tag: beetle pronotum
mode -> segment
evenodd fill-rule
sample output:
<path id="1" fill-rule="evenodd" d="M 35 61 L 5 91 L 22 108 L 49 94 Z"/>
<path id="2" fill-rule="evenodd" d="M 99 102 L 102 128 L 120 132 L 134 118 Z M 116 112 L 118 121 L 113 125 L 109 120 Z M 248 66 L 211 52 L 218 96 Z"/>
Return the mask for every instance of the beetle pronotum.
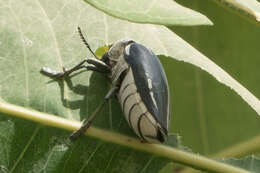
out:
<path id="1" fill-rule="evenodd" d="M 140 44 L 132 40 L 121 40 L 114 43 L 110 49 L 103 55 L 101 60 L 98 59 L 85 39 L 79 27 L 78 28 L 79 34 L 83 42 L 94 56 L 96 58 L 86 58 L 77 65 L 70 69 L 63 68 L 63 72 L 57 72 L 45 67 L 41 69 L 41 73 L 50 77 L 57 78 L 62 78 L 77 70 L 84 68 L 105 74 L 109 77 L 113 85 L 106 95 L 103 102 L 99 105 L 94 113 L 85 121 L 83 123 L 80 129 L 76 131 L 71 135 L 71 139 L 75 139 L 87 130 L 97 113 L 114 94 L 116 94 L 121 106 L 128 124 L 143 141 L 154 143 L 163 142 L 168 138 L 168 127 L 170 115 L 170 99 L 167 79 L 163 68 L 158 58 L 151 50 Z M 87 61 L 88 65 L 84 65 Z"/>

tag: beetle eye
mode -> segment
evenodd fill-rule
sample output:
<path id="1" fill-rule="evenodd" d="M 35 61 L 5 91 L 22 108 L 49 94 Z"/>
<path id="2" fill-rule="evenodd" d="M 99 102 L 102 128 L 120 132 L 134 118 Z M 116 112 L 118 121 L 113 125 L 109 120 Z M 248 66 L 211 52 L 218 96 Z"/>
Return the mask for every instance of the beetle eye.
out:
<path id="1" fill-rule="evenodd" d="M 104 53 L 101 59 L 101 60 L 107 64 L 109 64 L 109 56 L 107 51 L 106 53 Z"/>

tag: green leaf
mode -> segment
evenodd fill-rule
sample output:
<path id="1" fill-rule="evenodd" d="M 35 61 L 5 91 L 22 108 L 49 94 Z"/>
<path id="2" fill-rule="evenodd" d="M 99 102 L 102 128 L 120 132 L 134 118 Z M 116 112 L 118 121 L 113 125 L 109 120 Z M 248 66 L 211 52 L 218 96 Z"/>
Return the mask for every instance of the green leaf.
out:
<path id="1" fill-rule="evenodd" d="M 244 89 L 241 85 L 232 79 L 229 75 L 167 28 L 160 26 L 135 24 L 112 18 L 83 3 L 76 1 L 33 1 L 27 0 L 16 2 L 1 2 L 0 23 L 0 89 L 1 105 L 7 102 L 22 106 L 36 110 L 53 114 L 68 119 L 72 124 L 74 120 L 81 120 L 88 117 L 102 100 L 110 84 L 105 77 L 99 74 L 89 72 L 74 76 L 69 80 L 57 82 L 39 74 L 39 70 L 44 66 L 61 71 L 63 66 L 70 67 L 76 64 L 84 58 L 92 56 L 80 41 L 75 29 L 80 25 L 87 34 L 87 39 L 94 50 L 101 46 L 110 44 L 122 38 L 132 38 L 152 49 L 158 54 L 162 54 L 168 56 L 197 65 L 212 74 L 220 80 L 233 88 L 244 97 L 243 93 L 238 92 L 240 88 Z M 93 138 L 85 138 L 71 146 L 64 145 L 69 134 L 55 129 L 48 128 L 19 119 L 6 118 L 5 114 L 1 114 L 2 125 L 0 127 L 2 134 L 1 142 L 6 156 L 1 161 L 3 170 L 10 170 L 28 172 L 40 168 L 44 171 L 52 170 L 73 172 L 83 170 L 93 170 L 104 163 L 101 168 L 109 171 L 125 165 L 129 155 L 128 150 L 117 145 L 110 145 Z M 113 131 L 128 135 L 135 136 L 125 121 L 118 103 L 113 99 L 95 120 L 94 126 L 104 129 L 109 132 Z M 147 171 L 149 166 L 157 166 L 156 171 L 168 161 L 159 157 L 158 165 L 154 165 L 149 154 L 141 161 L 137 159 L 143 154 L 137 153 L 131 160 L 128 171 L 133 172 Z M 250 103 L 250 99 L 257 100 L 246 90 L 242 90 L 246 92 L 246 100 Z M 78 128 L 80 124 L 76 124 L 72 130 Z M 105 137 L 99 133 L 98 139 Z M 168 74 L 170 83 L 173 77 Z M 250 104 L 255 109 L 258 105 Z M 119 159 L 123 163 L 117 165 Z M 70 169 L 68 165 L 73 165 Z M 99 150 L 100 144 L 102 149 Z M 167 62 L 175 61 L 167 60 Z"/>
<path id="2" fill-rule="evenodd" d="M 74 172 L 143 172 L 152 172 L 156 173 L 164 166 L 168 159 L 163 158 L 159 156 L 116 145 L 91 138 L 82 138 L 78 141 L 74 143 L 68 142 L 68 133 L 58 129 L 49 127 L 44 127 L 38 124 L 19 119 L 10 118 L 2 114 L 0 116 L 0 130 L 1 134 L 0 143 L 1 147 L 0 154 L 0 172 L 63 172 L 67 173 Z"/>
<path id="3" fill-rule="evenodd" d="M 180 75 L 173 75 L 174 79 L 170 85 L 174 87 L 172 91 L 175 93 L 175 107 L 173 129 L 183 137 L 184 144 L 191 147 L 194 151 L 208 155 L 215 155 L 220 152 L 222 157 L 229 156 L 227 157 L 244 156 L 259 151 L 256 141 L 259 141 L 259 128 L 260 120 L 256 112 L 252 111 L 250 107 L 235 94 L 231 92 L 224 86 L 219 84 L 211 77 L 204 72 L 185 63 L 173 62 L 165 62 L 167 73 Z M 189 41 L 193 46 L 197 48 L 228 72 L 232 76 L 241 83 L 257 97 L 260 98 L 259 81 L 259 40 L 256 36 L 260 34 L 259 27 L 230 12 L 211 1 L 203 1 L 198 0 L 192 1 L 181 1 L 183 5 L 187 6 L 207 15 L 213 21 L 215 25 L 209 28 L 203 27 L 186 28 L 184 27 L 175 27 L 171 29 L 184 39 Z"/>
<path id="4" fill-rule="evenodd" d="M 247 156 L 247 157 L 239 159 L 232 158 L 224 159 L 217 159 L 218 161 L 232 165 L 243 169 L 246 170 L 251 173 L 256 173 L 260 172 L 260 159 L 258 157 L 252 156 Z M 200 171 L 192 169 L 188 168 L 190 169 L 181 169 L 180 173 L 199 173 Z M 212 172 L 210 171 L 209 171 L 210 173 Z"/>
<path id="5" fill-rule="evenodd" d="M 139 0 L 131 1 L 122 1 L 114 0 L 110 1 L 104 0 L 85 0 L 86 2 L 108 14 L 116 17 L 134 22 L 141 23 L 148 23 L 166 25 L 212 25 L 212 22 L 205 16 L 201 14 L 190 9 L 186 8 L 171 0 L 151 1 L 147 0 L 137 1 Z"/>
<path id="6" fill-rule="evenodd" d="M 246 18 L 258 23 L 259 25 L 260 19 L 260 3 L 256 0 L 246 0 L 248 1 L 240 0 L 213 0 L 216 2 L 222 6 L 223 6 L 230 10 L 235 12 L 240 15 Z"/>
<path id="7" fill-rule="evenodd" d="M 47 66 L 54 69 L 62 69 L 62 66 L 71 66 L 82 60 L 82 57 L 87 56 L 82 51 L 83 45 L 80 47 L 73 28 L 80 23 L 89 23 L 84 30 L 89 36 L 90 43 L 95 50 L 98 45 L 107 45 L 123 38 L 131 38 L 145 45 L 153 50 L 156 54 L 160 54 L 172 57 L 180 61 L 187 62 L 199 67 L 214 76 L 220 82 L 225 84 L 230 87 L 240 95 L 254 110 L 260 114 L 260 104 L 259 100 L 240 84 L 230 76 L 222 69 L 209 59 L 188 44 L 175 34 L 169 31 L 167 28 L 155 25 L 150 25 L 134 24 L 109 17 L 88 6 L 84 6 L 86 10 L 83 18 L 79 17 L 84 14 L 79 13 L 80 3 L 75 3 L 71 2 L 70 8 L 65 8 L 59 9 L 62 5 L 58 4 L 48 11 L 50 9 L 45 9 L 47 4 L 45 0 L 42 4 L 38 3 L 31 4 L 36 12 L 40 13 L 42 17 L 41 20 L 36 19 L 27 21 L 25 16 L 29 16 L 33 12 L 29 11 L 21 15 L 15 15 L 13 10 L 16 6 L 12 7 L 10 11 L 8 26 L 3 22 L 4 33 L 13 31 L 11 38 L 7 41 L 18 41 L 20 44 L 20 50 L 18 47 L 15 55 L 20 57 L 23 56 L 23 59 L 10 63 L 6 62 L 1 69 L 8 71 L 9 67 L 6 64 L 10 65 L 23 64 L 23 66 L 18 66 L 23 69 L 17 68 L 18 72 L 24 78 L 21 82 L 20 79 L 12 81 L 17 76 L 7 76 L 7 80 L 21 84 L 25 84 L 25 89 L 21 88 L 20 91 L 24 91 L 22 96 L 26 98 L 25 100 L 30 100 L 29 88 L 32 88 L 33 92 L 36 90 L 45 90 L 43 81 L 37 83 L 41 87 L 36 87 L 34 83 L 29 86 L 29 82 L 39 79 L 37 71 L 42 66 Z M 69 103 L 63 98 L 70 97 L 65 85 L 64 91 L 64 95 L 59 105 L 69 106 Z M 73 119 L 79 119 L 79 117 L 71 117 L 74 111 L 66 110 L 68 118 Z M 5 51 L 2 56 L 4 61 L 9 58 L 9 51 Z M 73 23 L 65 23 L 69 27 L 63 28 L 64 21 L 70 19 Z M 40 60 L 33 64 L 27 64 L 34 59 L 38 56 Z M 98 78 L 92 78 L 93 82 L 85 78 L 86 85 L 94 82 Z M 52 10 L 56 7 L 58 14 L 54 15 Z M 96 23 L 96 27 L 88 19 L 92 18 Z M 56 91 L 52 90 L 51 97 L 55 95 L 58 96 Z M 38 25 L 31 25 L 31 21 L 38 22 Z M 2 48 L 7 50 L 7 44 L 4 44 Z M 12 18 L 16 25 L 12 25 Z M 41 45 L 33 45 L 38 42 Z M 49 80 L 41 76 L 45 81 Z M 78 17 L 78 21 L 73 19 Z M 20 23 L 24 20 L 28 22 Z M 70 57 L 75 57 L 72 61 Z M 75 14 L 71 13 L 74 9 Z M 69 12 L 70 16 L 65 15 Z M 76 80 L 81 78 L 79 75 Z M 59 86 L 63 87 L 62 82 Z M 16 58 L 14 55 L 10 58 Z M 52 86 L 58 84 L 49 84 Z M 7 39 L 4 37 L 3 42 Z M 19 27 L 12 28 L 17 25 Z M 7 92 L 4 97 L 9 94 Z M 29 24 L 31 27 L 27 27 Z M 115 34 L 115 28 L 117 32 Z M 41 32 L 39 35 L 39 29 Z M 21 87 L 24 85 L 18 85 Z"/>
<path id="8" fill-rule="evenodd" d="M 120 146 L 105 144 L 105 147 L 100 151 L 103 158 L 106 153 L 111 149 L 111 152 L 118 153 L 116 157 L 110 154 L 107 159 L 110 160 L 105 167 L 98 169 L 100 166 L 97 161 L 93 170 L 103 171 L 115 171 L 115 167 L 119 172 L 123 171 L 118 169 L 118 165 L 125 171 L 133 172 L 133 169 L 124 169 L 126 168 L 118 163 L 126 164 L 129 160 L 129 150 L 122 146 L 126 146 L 137 150 L 144 151 L 151 154 L 147 154 L 148 160 L 143 161 L 139 167 L 142 167 L 141 172 L 149 172 L 151 169 L 156 172 L 167 162 L 164 158 L 169 158 L 178 163 L 181 163 L 202 170 L 217 172 L 225 172 L 248 173 L 247 171 L 225 164 L 208 159 L 202 156 L 197 155 L 179 150 L 175 149 L 178 148 L 185 149 L 179 144 L 178 139 L 171 135 L 169 135 L 168 145 L 174 146 L 177 148 L 170 147 L 160 144 L 141 143 L 140 140 L 123 135 L 95 128 L 96 127 L 90 127 L 86 133 L 87 135 L 103 140 L 101 141 L 110 142 L 116 144 L 120 144 Z M 20 117 L 51 126 L 71 130 L 79 129 L 81 124 L 79 122 L 75 122 L 55 116 L 35 111 L 30 110 L 17 106 L 6 103 L 0 103 L 0 108 L 1 112 Z M 43 144 L 45 141 L 50 142 L 50 140 L 43 139 L 44 142 L 40 142 L 41 138 L 36 140 L 37 134 L 40 129 L 39 125 L 34 128 L 32 136 L 27 139 L 29 140 L 20 140 L 22 142 L 26 141 L 24 148 L 20 147 L 21 152 L 16 153 L 6 154 L 4 161 L 8 163 L 5 159 L 9 159 L 9 155 L 19 155 L 10 161 L 15 161 L 12 167 L 2 166 L 3 167 L 11 172 L 13 172 L 22 161 L 27 161 L 25 153 L 32 147 L 33 149 L 32 142 Z M 51 168 L 55 167 L 53 171 L 62 172 L 67 171 L 64 166 L 61 169 L 58 165 L 66 165 L 71 156 L 68 158 L 61 153 L 60 150 L 67 151 L 67 149 L 71 149 L 71 144 L 66 145 L 65 139 L 60 142 L 61 146 L 59 144 L 59 141 L 55 140 L 55 146 L 52 146 L 50 153 L 44 161 L 45 162 L 43 170 L 45 170 L 50 159 L 53 155 L 53 152 L 57 150 L 58 156 L 62 156 L 62 162 L 60 158 L 53 157 L 54 161 L 58 160 L 56 165 L 50 165 Z M 87 170 L 89 161 L 94 156 L 99 159 L 96 152 L 99 146 L 100 145 L 95 143 L 96 149 L 90 148 L 88 143 L 88 149 L 77 149 L 80 153 L 73 159 L 74 163 L 78 159 L 83 160 L 77 156 L 81 156 L 83 151 L 89 151 L 88 156 L 88 160 L 84 160 L 80 169 L 77 163 L 76 171 L 82 172 Z M 2 135 L 3 140 L 1 142 L 3 146 L 10 146 L 8 138 L 14 138 L 16 146 L 18 143 L 17 137 L 13 137 L 11 132 L 8 136 Z M 134 161 L 133 165 L 127 163 L 132 168 L 136 169 L 137 164 L 136 161 L 140 164 L 140 160 L 139 156 L 134 156 Z M 113 159 L 116 165 L 111 165 L 110 161 Z M 147 156 L 142 154 L 141 160 Z M 52 139 L 48 135 L 44 135 L 49 139 Z M 30 170 L 32 166 L 29 164 L 28 169 Z M 23 169 L 28 166 L 22 165 Z M 34 163 L 33 161 L 29 161 L 30 164 Z M 51 134 L 50 129 L 47 134 Z M 139 152 L 135 151 L 135 155 Z M 140 169 L 135 171 L 140 172 Z M 2 124 L 9 124 L 5 122 Z M 16 134 L 22 135 L 18 132 Z M 35 152 L 29 152 L 30 154 Z M 156 163 L 153 163 L 154 159 Z M 163 158 L 157 157 L 162 156 Z M 70 169 L 74 167 L 69 167 Z"/>
<path id="9" fill-rule="evenodd" d="M 249 171 L 253 173 L 257 173 L 260 172 L 260 159 L 254 156 L 248 156 L 248 157 L 241 159 L 224 159 L 221 161 L 232 165 L 237 166 L 244 169 Z"/>
<path id="10" fill-rule="evenodd" d="M 260 158 L 253 156 L 247 156 L 247 157 L 239 159 L 234 158 L 224 159 L 218 159 L 218 161 L 235 166 L 241 168 L 241 170 L 243 170 L 247 171 L 251 173 L 258 173 L 260 170 Z M 201 172 L 201 171 L 189 168 L 190 169 L 182 169 L 176 168 L 177 172 L 184 173 L 197 173 Z M 216 173 L 213 171 L 206 171 L 209 173 Z M 179 171 L 180 170 L 182 171 Z"/>

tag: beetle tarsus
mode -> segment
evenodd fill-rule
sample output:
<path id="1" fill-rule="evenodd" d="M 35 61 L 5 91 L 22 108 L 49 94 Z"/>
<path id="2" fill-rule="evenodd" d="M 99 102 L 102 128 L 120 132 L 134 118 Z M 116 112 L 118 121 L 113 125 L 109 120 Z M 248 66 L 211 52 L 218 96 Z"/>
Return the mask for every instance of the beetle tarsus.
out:
<path id="1" fill-rule="evenodd" d="M 69 75 L 71 73 L 68 69 L 67 71 L 63 66 L 63 72 L 58 72 L 54 70 L 49 69 L 51 68 L 43 67 L 40 72 L 44 75 L 45 75 L 52 78 L 60 79 L 64 78 L 64 77 Z"/>
<path id="2" fill-rule="evenodd" d="M 80 129 L 79 129 L 71 134 L 69 138 L 70 138 L 71 141 L 75 141 L 77 139 L 83 134 L 86 132 L 89 127 L 90 127 L 91 123 L 91 122 L 86 120 L 82 122 L 84 123 L 83 124 Z"/>
<path id="3" fill-rule="evenodd" d="M 59 78 L 64 76 L 64 72 L 59 72 L 49 69 L 51 68 L 43 67 L 40 72 L 44 75 L 45 75 L 52 78 Z"/>
<path id="4" fill-rule="evenodd" d="M 143 143 L 147 143 L 147 141 L 143 139 L 140 138 L 140 142 Z"/>

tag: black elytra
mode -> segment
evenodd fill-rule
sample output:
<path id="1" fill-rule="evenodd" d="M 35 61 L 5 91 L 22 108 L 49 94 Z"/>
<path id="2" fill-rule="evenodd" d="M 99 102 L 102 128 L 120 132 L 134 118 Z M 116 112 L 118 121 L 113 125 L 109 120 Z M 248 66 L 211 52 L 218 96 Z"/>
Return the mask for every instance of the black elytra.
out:
<path id="1" fill-rule="evenodd" d="M 129 53 L 124 52 L 124 56 L 127 62 L 131 66 L 133 73 L 134 78 L 137 88 L 137 89 L 140 94 L 142 99 L 148 110 L 155 118 L 161 125 L 166 133 L 167 135 L 169 113 L 170 109 L 169 104 L 169 92 L 167 79 L 164 71 L 163 67 L 155 54 L 144 46 L 137 43 L 130 44 Z M 153 99 L 150 93 L 153 93 Z M 150 80 L 150 85 L 149 83 Z"/>

